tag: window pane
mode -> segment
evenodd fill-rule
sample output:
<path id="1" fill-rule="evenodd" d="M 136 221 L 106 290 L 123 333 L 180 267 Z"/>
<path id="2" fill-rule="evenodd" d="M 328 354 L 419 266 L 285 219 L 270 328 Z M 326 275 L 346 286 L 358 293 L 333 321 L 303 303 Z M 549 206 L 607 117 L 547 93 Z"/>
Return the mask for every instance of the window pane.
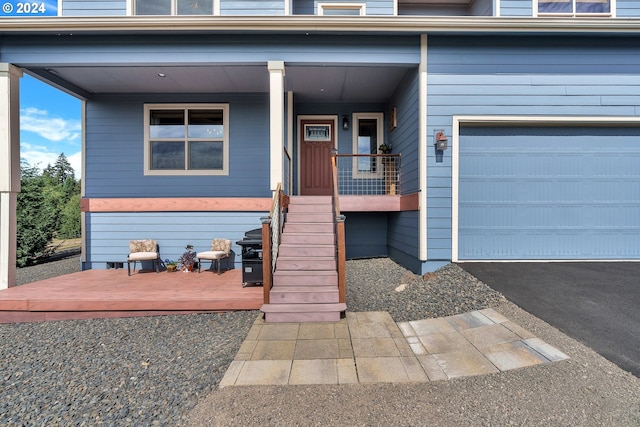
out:
<path id="1" fill-rule="evenodd" d="M 189 117 L 188 136 L 191 138 L 223 138 L 224 134 L 223 111 L 221 110 L 189 110 Z"/>
<path id="2" fill-rule="evenodd" d="M 592 0 L 588 1 L 580 0 L 576 0 L 576 13 L 609 13 L 610 9 L 609 0 Z"/>
<path id="3" fill-rule="evenodd" d="M 213 15 L 213 0 L 178 0 L 178 15 Z"/>
<path id="4" fill-rule="evenodd" d="M 136 0 L 136 15 L 171 15 L 171 0 Z"/>
<path id="5" fill-rule="evenodd" d="M 540 0 L 538 4 L 538 13 L 572 13 L 572 1 L 560 0 Z"/>
<path id="6" fill-rule="evenodd" d="M 152 110 L 150 113 L 150 138 L 184 138 L 185 134 L 184 110 Z"/>
<path id="7" fill-rule="evenodd" d="M 376 119 L 360 119 L 358 122 L 358 154 L 378 154 L 377 121 Z M 358 161 L 358 170 L 360 171 L 375 172 L 377 159 L 374 157 L 361 157 Z"/>
<path id="8" fill-rule="evenodd" d="M 194 170 L 194 169 L 209 170 L 219 169 L 220 171 L 223 167 L 223 142 L 197 142 L 191 141 L 189 145 L 190 154 L 189 159 L 189 169 Z"/>
<path id="9" fill-rule="evenodd" d="M 184 142 L 151 142 L 151 169 L 168 170 L 184 170 L 185 166 L 185 146 Z"/>

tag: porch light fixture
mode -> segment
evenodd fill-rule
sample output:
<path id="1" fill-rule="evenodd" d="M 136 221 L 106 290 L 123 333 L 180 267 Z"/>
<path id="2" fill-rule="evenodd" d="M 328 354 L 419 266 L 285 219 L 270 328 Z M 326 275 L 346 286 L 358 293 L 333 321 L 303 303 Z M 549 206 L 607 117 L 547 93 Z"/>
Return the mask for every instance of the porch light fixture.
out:
<path id="1" fill-rule="evenodd" d="M 348 116 L 346 115 L 344 115 L 342 121 L 342 126 L 343 130 L 349 130 L 349 123 Z"/>
<path id="2" fill-rule="evenodd" d="M 443 131 L 436 131 L 435 136 L 435 142 L 436 150 L 441 151 L 445 151 L 448 147 L 448 141 L 446 136 Z"/>
<path id="3" fill-rule="evenodd" d="M 166 77 L 166 74 L 164 73 L 158 73 L 157 75 L 162 78 Z"/>

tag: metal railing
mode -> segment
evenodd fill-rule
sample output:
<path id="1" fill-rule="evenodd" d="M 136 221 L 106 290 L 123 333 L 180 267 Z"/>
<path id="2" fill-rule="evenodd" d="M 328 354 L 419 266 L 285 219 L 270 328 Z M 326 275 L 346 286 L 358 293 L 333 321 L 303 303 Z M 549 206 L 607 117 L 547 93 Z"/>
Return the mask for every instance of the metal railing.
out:
<path id="1" fill-rule="evenodd" d="M 283 230 L 284 220 L 284 216 L 289 203 L 289 197 L 283 192 L 281 183 L 279 183 L 274 193 L 271 210 L 268 217 L 261 218 L 262 222 L 263 262 L 263 302 L 268 305 L 270 292 L 272 285 L 273 272 L 275 271 L 281 235 Z"/>
<path id="2" fill-rule="evenodd" d="M 346 252 L 345 229 L 345 216 L 341 214 L 340 210 L 338 186 L 339 182 L 338 173 L 338 155 L 334 152 L 331 157 L 332 173 L 332 202 L 334 210 L 334 222 L 336 241 L 336 254 L 338 279 L 339 303 L 346 303 Z"/>
<path id="3" fill-rule="evenodd" d="M 337 168 L 338 192 L 341 195 L 401 195 L 400 179 L 401 169 L 401 154 L 372 154 L 368 155 L 352 154 L 336 154 Z"/>

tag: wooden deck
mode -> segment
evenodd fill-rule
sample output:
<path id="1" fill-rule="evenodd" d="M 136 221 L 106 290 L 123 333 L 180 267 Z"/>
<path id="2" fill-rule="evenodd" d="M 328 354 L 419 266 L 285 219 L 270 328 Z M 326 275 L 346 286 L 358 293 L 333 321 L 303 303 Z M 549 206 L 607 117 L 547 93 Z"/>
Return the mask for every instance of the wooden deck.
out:
<path id="1" fill-rule="evenodd" d="M 210 271 L 186 273 L 176 272 L 136 272 L 128 277 L 126 268 L 106 270 L 89 270 L 14 287 L 0 291 L 0 323 L 8 323 L 59 320 L 163 315 L 239 310 L 259 310 L 263 302 L 263 288 L 259 285 L 248 285 L 242 288 L 242 270 L 238 269 L 226 271 L 219 275 Z"/>

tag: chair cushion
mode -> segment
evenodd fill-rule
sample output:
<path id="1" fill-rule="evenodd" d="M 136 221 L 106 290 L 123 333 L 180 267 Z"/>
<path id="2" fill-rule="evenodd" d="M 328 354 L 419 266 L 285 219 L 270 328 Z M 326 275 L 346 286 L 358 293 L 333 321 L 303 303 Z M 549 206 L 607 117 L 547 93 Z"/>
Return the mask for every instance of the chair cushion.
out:
<path id="1" fill-rule="evenodd" d="M 145 252 L 151 252 L 156 253 L 157 249 L 157 241 L 149 239 L 145 239 L 143 240 L 131 240 L 129 243 L 130 253 Z"/>
<path id="2" fill-rule="evenodd" d="M 231 240 L 220 238 L 216 238 L 212 240 L 211 251 L 219 251 L 227 253 L 229 253 L 231 248 Z"/>
<path id="3" fill-rule="evenodd" d="M 152 260 L 154 260 L 158 258 L 158 253 L 156 252 L 135 252 L 130 254 L 129 253 L 128 259 L 131 261 Z"/>
<path id="4" fill-rule="evenodd" d="M 197 253 L 196 257 L 199 259 L 214 260 L 225 258 L 229 256 L 229 252 L 219 251 L 205 251 Z"/>

